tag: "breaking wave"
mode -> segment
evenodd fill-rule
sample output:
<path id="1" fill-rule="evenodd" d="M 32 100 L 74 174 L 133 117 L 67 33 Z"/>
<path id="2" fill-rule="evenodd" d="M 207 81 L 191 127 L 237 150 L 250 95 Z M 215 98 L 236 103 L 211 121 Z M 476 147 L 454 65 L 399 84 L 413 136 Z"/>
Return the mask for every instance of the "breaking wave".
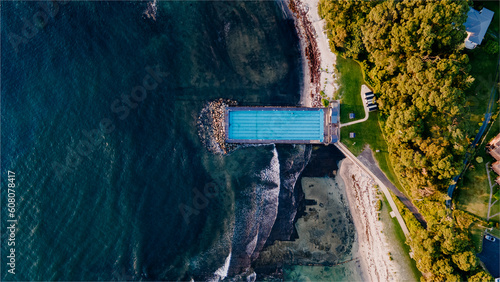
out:
<path id="1" fill-rule="evenodd" d="M 215 271 L 214 276 L 211 280 L 210 278 L 209 281 L 218 281 L 222 280 L 226 278 L 228 274 L 229 267 L 231 256 L 231 252 L 230 252 L 225 261 L 224 265 Z"/>

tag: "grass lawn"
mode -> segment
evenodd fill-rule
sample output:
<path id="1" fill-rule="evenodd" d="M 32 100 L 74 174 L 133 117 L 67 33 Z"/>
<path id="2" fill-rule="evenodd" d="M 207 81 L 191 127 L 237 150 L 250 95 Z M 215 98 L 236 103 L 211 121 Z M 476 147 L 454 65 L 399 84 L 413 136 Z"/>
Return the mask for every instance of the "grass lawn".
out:
<path id="1" fill-rule="evenodd" d="M 474 160 L 473 163 L 475 167 L 474 169 L 469 168 L 467 172 L 459 183 L 458 185 L 457 208 L 463 210 L 467 211 L 486 220 L 488 210 L 489 192 L 489 186 L 486 172 L 485 163 L 479 164 Z M 491 161 L 492 157 L 488 157 L 485 161 Z"/>
<path id="2" fill-rule="evenodd" d="M 416 266 L 416 262 L 409 257 L 410 247 L 406 243 L 406 238 L 396 218 L 391 218 L 390 213 L 392 210 L 386 198 L 382 196 L 383 201 L 380 218 L 384 225 L 384 231 L 390 244 L 391 250 L 391 257 L 398 262 L 401 267 L 400 272 L 406 281 L 420 281 L 421 273 Z"/>
<path id="3" fill-rule="evenodd" d="M 389 157 L 388 148 L 381 130 L 380 116 L 379 112 L 371 112 L 368 119 L 364 122 L 340 128 L 340 141 L 357 157 L 364 149 L 368 145 L 372 150 L 380 168 L 394 185 L 401 191 L 406 194 L 393 170 Z M 344 123 L 363 118 L 364 114 L 363 102 L 360 94 L 361 86 L 364 82 L 362 71 L 360 65 L 355 61 L 337 56 L 337 66 L 340 76 L 340 84 L 339 95 L 336 99 L 342 99 L 341 106 L 341 115 L 340 120 Z M 389 240 L 394 243 L 392 256 L 399 261 L 406 267 L 403 271 L 410 281 L 419 281 L 422 275 L 417 268 L 414 260 L 409 257 L 410 248 L 406 243 L 406 238 L 396 218 L 391 218 L 389 214 L 391 210 L 387 200 L 383 197 L 384 201 L 381 219 L 385 222 L 384 231 L 388 236 Z M 349 113 L 354 112 L 357 118 L 349 120 Z M 349 138 L 349 132 L 355 132 L 356 138 Z M 391 193 L 393 200 L 402 205 L 402 203 Z"/>
<path id="4" fill-rule="evenodd" d="M 471 68 L 470 74 L 475 78 L 473 85 L 466 91 L 467 105 L 469 116 L 467 118 L 471 121 L 468 130 L 469 136 L 475 136 L 475 135 L 480 127 L 479 123 L 482 123 L 487 108 L 492 86 L 494 86 L 497 79 L 496 74 L 498 58 L 498 54 L 492 55 L 486 53 L 481 47 L 481 46 L 473 50 L 466 51 L 469 57 Z"/>
<path id="5" fill-rule="evenodd" d="M 385 173 L 389 180 L 402 192 L 407 195 L 407 191 L 401 185 L 393 169 L 391 162 L 390 162 L 388 149 L 381 130 L 379 120 L 381 115 L 377 112 L 370 112 L 368 120 L 364 122 L 341 128 L 340 133 L 341 137 L 340 141 L 357 157 L 364 149 L 366 145 L 369 145 L 372 150 L 381 170 Z M 356 137 L 351 139 L 349 136 L 349 132 L 354 132 Z M 376 152 L 376 150 L 380 150 L 380 152 Z"/>
<path id="6" fill-rule="evenodd" d="M 491 88 L 496 82 L 498 78 L 496 73 L 499 54 L 487 54 L 484 49 L 485 46 L 488 40 L 497 40 L 487 33 L 481 45 L 474 49 L 465 51 L 469 58 L 469 63 L 471 66 L 470 74 L 475 78 L 473 85 L 466 91 L 468 108 L 470 113 L 471 127 L 469 130 L 470 135 L 475 135 L 475 131 L 479 129 L 478 123 L 481 123 L 487 108 L 487 102 L 490 95 Z M 493 19 L 490 24 L 487 32 L 499 33 L 500 17 L 499 1 L 474 1 L 474 7 L 479 8 L 484 7 L 493 11 L 494 15 Z"/>
<path id="7" fill-rule="evenodd" d="M 387 150 L 387 146 L 381 132 L 378 122 L 379 115 L 378 112 L 369 112 L 369 119 L 364 122 L 351 125 L 346 127 L 342 127 L 340 131 L 341 138 L 340 139 L 342 143 L 346 145 L 353 154 L 357 156 L 362 152 L 366 144 L 369 144 L 373 150 L 379 149 L 380 150 Z M 355 132 L 355 138 L 349 138 L 349 132 Z"/>
<path id="8" fill-rule="evenodd" d="M 480 253 L 482 249 L 482 243 L 484 232 L 486 231 L 491 234 L 497 237 L 500 237 L 500 230 L 496 228 L 492 228 L 490 229 L 480 225 L 478 222 L 477 222 L 472 225 L 469 229 L 471 236 L 470 236 L 477 253 Z"/>
<path id="9" fill-rule="evenodd" d="M 492 228 L 491 231 L 489 228 L 488 233 L 489 233 L 495 236 L 500 238 L 500 230 L 496 228 Z"/>
<path id="10" fill-rule="evenodd" d="M 339 83 L 340 87 L 335 98 L 341 100 L 340 121 L 344 123 L 364 118 L 364 111 L 363 102 L 360 94 L 361 90 L 361 86 L 364 82 L 362 71 L 360 65 L 355 61 L 351 59 L 345 59 L 340 56 L 337 56 L 336 67 L 339 74 Z M 352 111 L 355 115 L 355 119 L 349 120 L 349 115 Z"/>
<path id="11" fill-rule="evenodd" d="M 381 130 L 380 116 L 379 112 L 371 112 L 368 119 L 364 122 L 340 128 L 340 141 L 357 157 L 364 149 L 368 144 L 372 150 L 381 170 L 385 173 L 389 180 L 401 191 L 406 194 L 406 190 L 403 189 L 392 167 L 389 157 L 388 148 Z M 364 118 L 364 113 L 363 102 L 360 94 L 361 86 L 364 82 L 361 67 L 356 61 L 342 58 L 338 55 L 337 60 L 337 68 L 340 74 L 340 97 L 334 97 L 337 99 L 341 98 L 341 122 L 345 123 L 350 121 L 348 115 L 350 112 L 354 112 L 356 116 L 354 120 Z M 409 257 L 410 248 L 406 243 L 406 238 L 396 218 L 390 218 L 389 213 L 391 210 L 387 200 L 383 197 L 384 199 L 382 219 L 385 224 L 384 230 L 388 234 L 390 241 L 394 243 L 395 252 L 392 256 L 399 261 L 405 261 L 404 265 L 408 267 L 404 271 L 410 281 L 419 281 L 422 275 L 417 268 L 414 260 Z M 349 138 L 349 132 L 353 132 L 357 135 L 354 139 Z M 402 205 L 402 203 L 391 193 L 393 200 Z"/>
<path id="12" fill-rule="evenodd" d="M 482 249 L 482 235 L 485 233 L 483 233 L 486 229 L 486 228 L 476 223 L 474 223 L 469 229 L 471 236 L 470 235 L 473 244 L 475 248 L 477 253 L 480 253 Z"/>
<path id="13" fill-rule="evenodd" d="M 490 155 L 485 152 L 485 146 L 488 141 L 498 134 L 500 126 L 500 119 L 497 118 L 491 126 L 491 129 L 489 130 L 484 142 L 477 148 L 477 154 L 472 161 L 472 164 L 459 182 L 457 186 L 458 187 L 456 200 L 458 208 L 469 212 L 486 220 L 488 210 L 489 196 L 490 191 L 486 170 L 485 163 L 489 162 L 490 164 L 495 161 Z M 491 212 L 492 215 L 500 211 L 498 205 L 495 205 Z M 483 162 L 479 164 L 476 160 L 477 156 L 483 157 Z M 492 171 L 490 175 L 492 182 L 496 178 L 496 174 Z M 494 199 L 499 197 L 499 189 L 496 185 L 496 192 Z M 498 216 L 491 220 L 498 222 L 500 217 Z"/>
<path id="14" fill-rule="evenodd" d="M 500 205 L 498 202 L 492 207 L 490 212 L 491 212 L 490 216 L 492 216 L 499 213 L 500 211 Z M 500 215 L 496 215 L 489 220 L 496 223 L 499 223 L 500 221 Z M 497 196 L 499 192 L 498 189 L 498 185 L 496 189 L 497 191 Z M 492 199 L 492 203 L 494 200 L 495 199 Z"/>

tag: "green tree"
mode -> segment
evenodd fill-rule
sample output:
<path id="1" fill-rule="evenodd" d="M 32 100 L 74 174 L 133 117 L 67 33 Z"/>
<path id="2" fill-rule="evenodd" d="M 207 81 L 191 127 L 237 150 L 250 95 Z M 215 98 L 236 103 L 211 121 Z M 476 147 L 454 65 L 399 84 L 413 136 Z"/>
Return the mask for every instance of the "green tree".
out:
<path id="1" fill-rule="evenodd" d="M 489 54 L 496 54 L 499 52 L 500 46 L 499 48 L 499 43 L 495 40 L 488 40 L 485 45 L 484 50 Z"/>
<path id="2" fill-rule="evenodd" d="M 446 279 L 447 275 L 452 274 L 454 270 L 448 258 L 443 258 L 438 260 L 433 264 L 433 268 L 432 269 L 434 274 L 438 277 L 439 280 L 443 279 L 444 280 Z"/>
<path id="3" fill-rule="evenodd" d="M 468 251 L 452 255 L 452 260 L 458 267 L 460 269 L 467 272 L 473 270 L 477 267 L 478 262 L 476 257 L 472 252 Z"/>
<path id="4" fill-rule="evenodd" d="M 408 243 L 411 247 L 418 268 L 428 280 L 449 281 L 464 280 L 471 276 L 482 280 L 483 274 L 477 271 L 477 261 L 473 253 L 469 251 L 472 246 L 467 235 L 468 221 L 462 216 L 456 225 L 449 216 L 444 206 L 446 191 L 451 179 L 461 171 L 468 138 L 466 134 L 465 91 L 475 81 L 469 74 L 468 56 L 461 51 L 466 34 L 464 25 L 469 7 L 467 1 L 445 0 L 441 1 L 407 0 L 369 1 L 341 0 L 320 0 L 319 13 L 325 20 L 332 50 L 341 55 L 358 59 L 361 63 L 367 78 L 374 88 L 381 113 L 382 130 L 388 147 L 390 161 L 402 184 L 408 187 L 410 197 L 422 200 L 415 203 L 427 221 L 427 230 L 423 229 L 409 212 L 404 216 L 411 233 Z"/>
<path id="5" fill-rule="evenodd" d="M 471 282 L 483 282 L 492 281 L 493 279 L 493 277 L 484 271 L 481 271 L 469 277 L 468 281 Z"/>

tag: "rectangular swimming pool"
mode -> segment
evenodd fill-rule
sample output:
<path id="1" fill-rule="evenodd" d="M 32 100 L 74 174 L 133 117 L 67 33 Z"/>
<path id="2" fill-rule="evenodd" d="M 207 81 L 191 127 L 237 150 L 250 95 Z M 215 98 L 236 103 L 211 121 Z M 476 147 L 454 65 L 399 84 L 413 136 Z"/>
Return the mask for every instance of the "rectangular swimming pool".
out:
<path id="1" fill-rule="evenodd" d="M 226 110 L 226 141 L 230 143 L 322 143 L 324 139 L 325 122 L 324 109 L 318 108 L 287 108 L 241 107 L 228 107 Z"/>

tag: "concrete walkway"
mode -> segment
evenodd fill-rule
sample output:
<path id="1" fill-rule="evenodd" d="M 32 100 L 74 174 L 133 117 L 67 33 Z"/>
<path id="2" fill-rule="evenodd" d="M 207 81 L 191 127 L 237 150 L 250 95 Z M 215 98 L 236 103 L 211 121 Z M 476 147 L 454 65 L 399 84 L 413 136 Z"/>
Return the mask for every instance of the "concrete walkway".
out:
<path id="1" fill-rule="evenodd" d="M 374 157 L 371 149 L 365 149 L 357 158 L 379 179 L 383 182 L 388 189 L 393 192 L 393 193 L 409 210 L 420 223 L 424 228 L 427 228 L 427 223 L 425 219 L 418 209 L 405 194 L 404 194 L 389 180 L 385 174 L 379 167 Z"/>
<path id="2" fill-rule="evenodd" d="M 360 93 L 364 109 L 365 113 L 365 117 L 363 119 L 357 120 L 343 124 L 341 122 L 340 127 L 347 126 L 354 124 L 360 123 L 366 121 L 369 117 L 369 112 L 367 104 L 365 102 L 365 98 L 364 100 L 365 93 L 371 92 L 367 85 L 363 84 L 361 87 L 361 91 Z"/>
<path id="3" fill-rule="evenodd" d="M 369 175 L 370 175 L 380 188 L 384 194 L 392 209 L 395 214 L 399 224 L 401 226 L 402 230 L 407 238 L 410 234 L 408 229 L 389 191 L 385 184 L 374 174 L 358 159 L 349 151 L 345 145 L 340 142 L 335 143 L 335 145 L 340 151 L 344 153 L 344 155 L 352 161 L 357 165 Z"/>

